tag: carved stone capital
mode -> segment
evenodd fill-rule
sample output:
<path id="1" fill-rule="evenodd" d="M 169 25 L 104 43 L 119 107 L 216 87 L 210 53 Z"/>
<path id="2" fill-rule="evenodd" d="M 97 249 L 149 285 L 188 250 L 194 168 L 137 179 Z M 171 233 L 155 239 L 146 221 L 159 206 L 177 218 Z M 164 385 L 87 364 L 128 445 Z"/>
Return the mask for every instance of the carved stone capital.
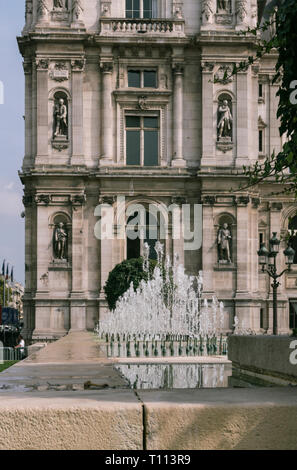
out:
<path id="1" fill-rule="evenodd" d="M 73 72 L 83 72 L 85 67 L 85 59 L 83 58 L 79 58 L 81 59 L 77 59 L 71 60 L 71 67 Z"/>
<path id="2" fill-rule="evenodd" d="M 33 205 L 34 201 L 34 197 L 31 195 L 27 195 L 25 194 L 22 199 L 22 200 L 24 207 L 31 207 Z"/>
<path id="3" fill-rule="evenodd" d="M 116 200 L 116 198 L 115 196 L 101 195 L 100 195 L 98 200 L 99 204 L 103 204 L 110 205 L 112 206 Z"/>
<path id="4" fill-rule="evenodd" d="M 49 60 L 44 58 L 37 58 L 36 61 L 36 70 L 39 71 L 48 71 L 49 65 Z"/>
<path id="5" fill-rule="evenodd" d="M 250 201 L 250 197 L 248 196 L 239 196 L 236 198 L 236 202 L 237 206 L 246 206 L 248 205 Z"/>
<path id="6" fill-rule="evenodd" d="M 184 73 L 184 63 L 175 62 L 174 61 L 172 65 L 173 73 L 176 75 L 183 75 Z"/>
<path id="7" fill-rule="evenodd" d="M 270 205 L 270 209 L 273 211 L 281 211 L 283 208 L 283 204 L 280 202 L 271 202 Z"/>
<path id="8" fill-rule="evenodd" d="M 210 62 L 204 61 L 202 63 L 201 61 L 201 66 L 202 72 L 209 73 L 213 72 L 215 64 Z"/>
<path id="9" fill-rule="evenodd" d="M 30 75 L 32 72 L 32 61 L 24 61 L 23 64 L 24 73 Z"/>
<path id="10" fill-rule="evenodd" d="M 184 204 L 187 204 L 187 199 L 186 197 L 178 196 L 172 196 L 171 199 L 171 203 L 176 205 L 181 206 Z"/>
<path id="11" fill-rule="evenodd" d="M 70 198 L 70 201 L 72 205 L 81 206 L 86 202 L 86 194 L 80 194 L 76 195 L 72 195 Z"/>
<path id="12" fill-rule="evenodd" d="M 251 199 L 252 205 L 252 207 L 257 209 L 259 206 L 261 201 L 260 198 L 256 197 L 254 197 Z"/>
<path id="13" fill-rule="evenodd" d="M 113 62 L 101 62 L 100 64 L 100 68 L 103 74 L 104 73 L 111 73 L 113 72 L 113 68 L 114 66 Z"/>

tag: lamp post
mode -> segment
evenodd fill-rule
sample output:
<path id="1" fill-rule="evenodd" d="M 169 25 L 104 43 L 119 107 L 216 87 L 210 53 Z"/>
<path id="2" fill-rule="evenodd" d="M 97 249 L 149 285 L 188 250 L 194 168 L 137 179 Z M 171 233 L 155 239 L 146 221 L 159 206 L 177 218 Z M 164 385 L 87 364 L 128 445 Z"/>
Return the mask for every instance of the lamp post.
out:
<path id="1" fill-rule="evenodd" d="M 276 259 L 279 252 L 280 241 L 277 237 L 277 233 L 273 231 L 273 235 L 269 242 L 270 247 L 270 251 L 267 250 L 264 243 L 262 243 L 260 249 L 257 253 L 259 257 L 259 263 L 262 267 L 262 272 L 266 272 L 271 277 L 273 281 L 271 285 L 273 289 L 273 335 L 277 335 L 278 329 L 277 306 L 277 289 L 280 284 L 278 280 L 284 273 L 290 271 L 294 260 L 295 252 L 292 247 L 288 245 L 284 252 L 287 268 L 282 271 L 281 273 L 277 274 Z M 268 267 L 266 268 L 267 263 Z"/>

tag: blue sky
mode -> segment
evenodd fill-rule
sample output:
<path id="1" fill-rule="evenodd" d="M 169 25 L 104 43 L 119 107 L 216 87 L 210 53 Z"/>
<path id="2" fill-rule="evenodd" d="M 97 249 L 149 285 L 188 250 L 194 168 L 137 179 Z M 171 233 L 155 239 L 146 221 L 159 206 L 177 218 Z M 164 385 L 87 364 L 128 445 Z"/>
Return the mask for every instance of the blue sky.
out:
<path id="1" fill-rule="evenodd" d="M 21 167 L 24 151 L 24 78 L 22 66 L 22 58 L 19 53 L 16 38 L 21 33 L 24 23 L 25 0 L 1 0 L 0 31 L 0 79 L 4 86 L 4 104 L 0 104 L 0 228 L 0 257 L 1 269 L 3 257 L 13 266 L 16 280 L 24 282 L 24 220 L 20 216 L 23 209 L 22 202 L 22 186 L 18 176 L 18 171 Z"/>

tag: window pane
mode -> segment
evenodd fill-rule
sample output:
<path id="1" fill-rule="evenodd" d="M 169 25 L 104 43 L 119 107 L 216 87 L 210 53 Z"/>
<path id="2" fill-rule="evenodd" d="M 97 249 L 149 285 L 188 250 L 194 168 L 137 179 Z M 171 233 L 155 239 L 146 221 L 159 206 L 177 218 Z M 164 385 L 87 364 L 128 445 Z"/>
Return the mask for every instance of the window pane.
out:
<path id="1" fill-rule="evenodd" d="M 136 116 L 126 116 L 126 127 L 129 128 L 140 128 L 140 117 Z"/>
<path id="2" fill-rule="evenodd" d="M 157 129 L 158 127 L 158 118 L 156 117 L 144 117 L 144 128 L 150 128 Z"/>
<path id="3" fill-rule="evenodd" d="M 297 302 L 293 302 L 293 301 L 289 303 L 290 307 L 290 322 L 289 327 L 292 328 L 296 328 L 297 326 Z"/>
<path id="4" fill-rule="evenodd" d="M 149 87 L 156 88 L 156 71 L 144 71 L 144 87 Z"/>
<path id="5" fill-rule="evenodd" d="M 126 10 L 132 10 L 133 6 L 132 7 L 133 3 L 132 0 L 126 0 Z"/>
<path id="6" fill-rule="evenodd" d="M 127 165 L 139 165 L 140 163 L 140 131 L 126 131 L 126 161 Z"/>
<path id="7" fill-rule="evenodd" d="M 135 87 L 140 88 L 141 84 L 141 76 L 140 71 L 130 70 L 128 72 L 128 86 L 131 87 Z"/>
<path id="8" fill-rule="evenodd" d="M 128 19 L 133 18 L 133 14 L 131 10 L 127 11 L 129 10 L 126 10 L 126 18 Z"/>
<path id="9" fill-rule="evenodd" d="M 127 238 L 127 259 L 139 258 L 140 256 L 140 239 L 138 238 L 134 240 L 129 240 L 131 239 Z"/>
<path id="10" fill-rule="evenodd" d="M 144 131 L 144 166 L 154 166 L 158 165 L 158 149 L 159 145 L 158 140 L 158 131 Z"/>

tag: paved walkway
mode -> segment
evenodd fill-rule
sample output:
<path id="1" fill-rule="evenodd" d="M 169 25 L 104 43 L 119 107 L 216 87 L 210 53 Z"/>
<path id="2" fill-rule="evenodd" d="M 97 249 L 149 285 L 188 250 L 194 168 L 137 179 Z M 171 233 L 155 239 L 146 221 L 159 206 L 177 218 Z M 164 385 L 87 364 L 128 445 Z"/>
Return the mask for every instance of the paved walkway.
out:
<path id="1" fill-rule="evenodd" d="M 86 332 L 73 332 L 31 355 L 23 361 L 6 370 L 0 374 L 0 392 L 12 390 L 17 391 L 75 390 L 113 388 L 128 388 L 127 383 L 113 367 L 113 363 L 105 356 L 103 348 L 100 343 L 92 333 Z"/>

